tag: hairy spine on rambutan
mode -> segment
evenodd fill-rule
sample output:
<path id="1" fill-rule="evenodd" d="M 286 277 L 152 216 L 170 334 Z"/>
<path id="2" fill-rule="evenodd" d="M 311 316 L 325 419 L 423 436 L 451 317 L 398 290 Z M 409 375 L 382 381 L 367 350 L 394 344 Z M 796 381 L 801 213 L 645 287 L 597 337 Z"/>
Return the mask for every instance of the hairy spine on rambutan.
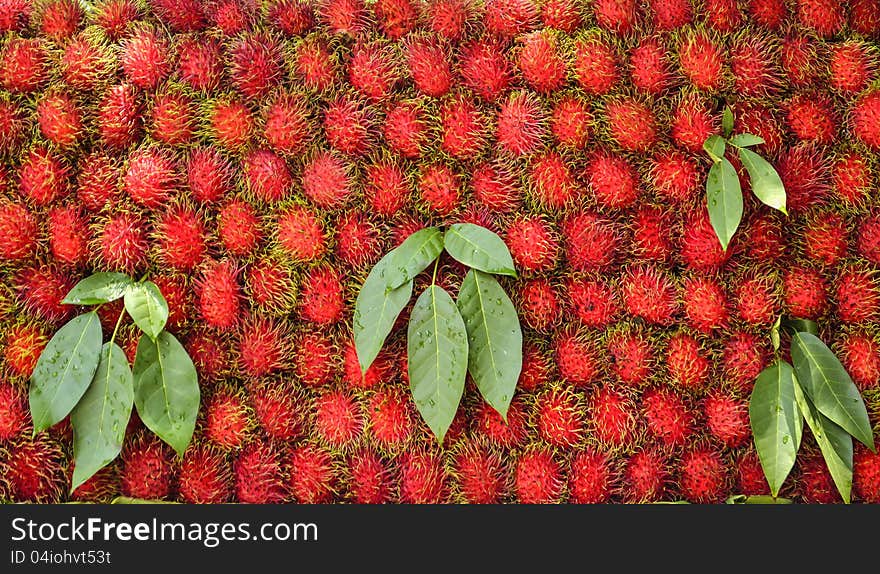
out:
<path id="1" fill-rule="evenodd" d="M 479 443 L 469 442 L 454 455 L 454 474 L 456 491 L 464 502 L 472 504 L 496 504 L 502 501 L 506 494 L 509 487 L 509 470 L 503 458 L 495 451 Z"/>
<path id="2" fill-rule="evenodd" d="M 241 295 L 238 280 L 239 271 L 232 262 L 211 260 L 205 265 L 201 276 L 197 283 L 198 301 L 198 306 L 202 317 L 209 326 L 222 330 L 229 330 L 239 322 L 240 299 Z"/>

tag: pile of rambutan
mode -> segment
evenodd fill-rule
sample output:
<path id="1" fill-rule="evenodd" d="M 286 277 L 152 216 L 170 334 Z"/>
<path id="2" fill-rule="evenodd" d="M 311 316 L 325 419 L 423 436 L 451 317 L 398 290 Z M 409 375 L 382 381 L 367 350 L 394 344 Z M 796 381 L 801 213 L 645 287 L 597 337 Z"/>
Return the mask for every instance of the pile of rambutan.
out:
<path id="1" fill-rule="evenodd" d="M 627 0 L 97 0 L 88 12 L 75 0 L 0 1 L 0 501 L 106 501 L 120 495 L 198 503 L 640 502 L 683 499 L 703 503 L 768 491 L 752 446 L 747 405 L 754 378 L 773 356 L 767 331 L 779 314 L 816 320 L 867 399 L 869 413 L 880 413 L 880 163 L 880 4 L 875 0 Z M 525 336 L 523 373 L 506 422 L 470 389 L 442 445 L 414 411 L 407 378 L 403 320 L 370 370 L 361 376 L 352 342 L 351 321 L 354 299 L 373 263 L 417 229 L 463 221 L 484 224 L 506 240 L 521 276 L 505 282 L 518 307 Z M 76 311 L 60 301 L 76 281 L 96 271 L 121 271 L 156 280 L 172 307 L 169 328 L 185 345 L 197 368 L 203 396 L 194 441 L 180 459 L 133 417 L 118 460 L 68 495 L 72 455 L 70 427 L 65 422 L 32 438 L 27 381 L 47 340 Z M 748 199 L 741 229 L 725 253 L 711 228 L 702 197 L 708 166 L 700 145 L 719 130 L 725 104 L 733 108 L 737 130 L 763 137 L 759 152 L 775 165 L 788 191 L 789 218 Z M 806 501 L 837 501 L 820 460 L 804 458 L 782 495 Z M 854 499 L 880 503 L 880 458 L 866 451 L 855 452 Z M 443 263 L 437 280 L 454 287 L 460 268 Z M 133 355 L 133 326 L 121 325 L 121 345 Z"/>

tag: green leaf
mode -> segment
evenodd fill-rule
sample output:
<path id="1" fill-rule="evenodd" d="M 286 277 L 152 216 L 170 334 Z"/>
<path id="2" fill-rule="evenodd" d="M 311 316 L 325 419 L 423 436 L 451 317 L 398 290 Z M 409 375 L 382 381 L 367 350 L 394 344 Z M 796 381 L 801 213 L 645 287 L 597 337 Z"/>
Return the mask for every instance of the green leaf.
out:
<path id="1" fill-rule="evenodd" d="M 817 336 L 819 333 L 818 324 L 814 321 L 807 319 L 793 318 L 789 318 L 782 321 L 782 327 L 793 335 L 794 334 L 800 332 L 805 332 Z"/>
<path id="2" fill-rule="evenodd" d="M 774 351 L 778 351 L 781 344 L 780 329 L 782 316 L 780 314 L 777 318 L 771 327 L 770 336 L 771 343 L 773 347 Z"/>
<path id="3" fill-rule="evenodd" d="M 522 332 L 515 307 L 495 278 L 478 270 L 471 270 L 466 275 L 460 289 L 457 305 L 465 324 L 468 341 L 468 370 L 484 399 L 506 420 L 507 411 L 518 381 L 522 365 Z"/>
<path id="4" fill-rule="evenodd" d="M 729 142 L 732 145 L 739 148 L 759 145 L 765 143 L 764 139 L 756 135 L 750 134 L 737 134 L 730 138 Z"/>
<path id="5" fill-rule="evenodd" d="M 851 493 L 853 470 L 853 448 L 852 437 L 842 428 L 820 413 L 802 390 L 800 384 L 795 384 L 795 396 L 803 416 L 811 430 L 818 445 L 834 482 L 845 503 L 850 503 Z"/>
<path id="6" fill-rule="evenodd" d="M 432 227 L 420 230 L 412 234 L 398 247 L 391 252 L 393 256 L 391 268 L 386 271 L 387 287 L 394 289 L 413 279 L 440 255 L 444 246 L 444 234 L 437 228 Z"/>
<path id="7" fill-rule="evenodd" d="M 139 415 L 146 426 L 182 455 L 191 439 L 199 406 L 200 394 L 195 367 L 185 350 L 176 338 L 165 330 L 154 340 L 144 336 L 140 338 L 133 370 L 135 390 L 135 403 Z"/>
<path id="8" fill-rule="evenodd" d="M 726 501 L 726 504 L 757 504 L 766 505 L 789 504 L 793 504 L 793 500 L 786 498 L 763 495 L 745 495 L 739 494 L 730 496 Z"/>
<path id="9" fill-rule="evenodd" d="M 725 106 L 722 115 L 722 129 L 725 137 L 728 137 L 732 131 L 734 127 L 734 119 L 732 111 L 729 106 Z"/>
<path id="10" fill-rule="evenodd" d="M 706 188 L 707 192 L 707 204 L 711 223 L 724 250 L 726 250 L 742 219 L 743 207 L 743 199 L 738 177 L 731 163 L 725 158 L 721 158 L 721 161 L 713 164 L 708 175 Z"/>
<path id="11" fill-rule="evenodd" d="M 751 188 L 756 197 L 763 203 L 786 214 L 786 194 L 782 180 L 772 165 L 757 154 L 745 148 L 739 148 L 739 156 L 750 177 Z"/>
<path id="12" fill-rule="evenodd" d="M 432 284 L 417 300 L 412 311 L 408 327 L 408 370 L 411 389 L 418 411 L 441 443 L 456 413 L 464 388 L 468 355 L 467 334 L 463 320 L 453 300 L 446 291 Z"/>
<path id="13" fill-rule="evenodd" d="M 395 289 L 388 289 L 386 274 L 389 272 L 394 255 L 390 253 L 381 259 L 370 272 L 359 292 L 356 302 L 353 323 L 354 340 L 361 371 L 365 373 L 379 353 L 397 318 L 412 296 L 413 284 L 412 279 Z"/>
<path id="14" fill-rule="evenodd" d="M 802 436 L 803 421 L 794 394 L 794 374 L 791 365 L 783 361 L 778 361 L 762 371 L 756 380 L 749 404 L 749 413 L 756 449 L 773 496 L 777 496 L 779 491 L 794 465 Z"/>
<path id="15" fill-rule="evenodd" d="M 722 159 L 726 151 L 726 144 L 724 139 L 720 136 L 713 134 L 707 138 L 703 145 L 703 148 L 715 163 L 719 163 Z"/>
<path id="16" fill-rule="evenodd" d="M 76 317 L 64 325 L 52 338 L 41 354 L 30 379 L 29 401 L 35 434 L 56 424 L 67 416 L 86 391 L 98 366 L 102 344 L 102 332 L 99 317 L 94 311 Z"/>
<path id="17" fill-rule="evenodd" d="M 516 277 L 516 273 L 511 255 L 505 243 L 498 235 L 487 229 L 477 225 L 465 223 L 451 225 L 445 234 L 444 243 L 446 251 L 455 259 L 467 266 L 488 273 L 506 275 Z"/>
<path id="18" fill-rule="evenodd" d="M 873 450 L 875 449 L 872 430 L 863 398 L 843 366 L 831 350 L 817 337 L 809 333 L 800 332 L 793 335 L 791 352 L 793 364 L 799 380 L 805 391 L 819 412 L 851 434 L 855 438 Z"/>
<path id="19" fill-rule="evenodd" d="M 125 292 L 124 299 L 125 309 L 138 327 L 152 339 L 155 339 L 164 328 L 169 315 L 168 305 L 159 288 L 151 281 L 140 283 L 133 283 Z"/>
<path id="20" fill-rule="evenodd" d="M 73 428 L 73 445 L 75 461 L 71 492 L 117 457 L 121 450 L 134 399 L 133 375 L 123 350 L 114 343 L 108 342 L 102 348 L 100 362 L 96 372 L 86 392 L 71 413 L 71 421 Z"/>
<path id="21" fill-rule="evenodd" d="M 131 277 L 122 273 L 110 273 L 100 272 L 92 275 L 78 282 L 65 297 L 62 302 L 66 304 L 83 305 L 93 305 L 107 303 L 123 297 L 127 288 L 132 284 Z"/>

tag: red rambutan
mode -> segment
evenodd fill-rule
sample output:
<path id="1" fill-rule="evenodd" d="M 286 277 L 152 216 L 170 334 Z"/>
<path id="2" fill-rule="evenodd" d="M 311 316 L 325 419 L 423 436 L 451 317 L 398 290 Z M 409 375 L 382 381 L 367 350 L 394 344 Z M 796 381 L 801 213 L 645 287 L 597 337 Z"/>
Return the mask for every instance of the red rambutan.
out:
<path id="1" fill-rule="evenodd" d="M 679 203 L 683 203 L 692 199 L 696 196 L 699 190 L 698 183 L 699 175 L 697 167 L 689 157 L 683 153 L 677 151 L 659 152 L 652 160 L 649 178 L 659 195 L 664 199 Z"/>
<path id="2" fill-rule="evenodd" d="M 251 378 L 257 378 L 274 373 L 284 368 L 287 362 L 288 356 L 287 335 L 285 327 L 269 317 L 256 317 L 246 322 L 242 327 L 238 335 L 238 344 L 239 362 L 242 373 Z"/>
<path id="3" fill-rule="evenodd" d="M 780 61 L 785 72 L 788 82 L 794 86 L 805 86 L 814 82 L 818 75 L 819 64 L 818 59 L 817 45 L 811 38 L 804 36 L 789 36 L 783 39 L 781 46 Z"/>
<path id="4" fill-rule="evenodd" d="M 313 445 L 304 445 L 294 448 L 290 455 L 288 461 L 290 482 L 289 489 L 295 500 L 300 503 L 311 504 L 331 502 L 335 494 L 337 478 L 337 465 L 329 453 L 325 450 Z"/>
<path id="5" fill-rule="evenodd" d="M 583 409 L 579 403 L 578 397 L 571 390 L 554 388 L 536 398 L 535 411 L 535 425 L 540 437 L 553 447 L 562 448 L 572 447 L 579 443 L 583 437 L 584 431 Z"/>
<path id="6" fill-rule="evenodd" d="M 233 256 L 245 257 L 254 253 L 263 238 L 260 218 L 253 206 L 245 201 L 238 199 L 233 199 L 221 207 L 217 213 L 217 232 L 222 246 Z"/>
<path id="7" fill-rule="evenodd" d="M 692 336 L 685 333 L 677 333 L 670 338 L 667 344 L 665 359 L 666 365 L 671 381 L 687 389 L 698 389 L 704 386 L 711 364 L 703 351 L 699 342 Z"/>
<path id="8" fill-rule="evenodd" d="M 338 73 L 338 67 L 336 58 L 330 51 L 324 42 L 317 40 L 305 40 L 297 45 L 294 60 L 294 72 L 297 78 L 310 90 L 321 91 L 329 89 L 335 83 Z"/>
<path id="9" fill-rule="evenodd" d="M 735 288 L 734 297 L 737 314 L 745 322 L 752 325 L 770 325 L 775 319 L 778 314 L 778 298 L 776 277 L 765 274 L 756 274 L 742 278 Z"/>
<path id="10" fill-rule="evenodd" d="M 516 464 L 514 479 L 514 489 L 519 502 L 525 504 L 544 504 L 558 502 L 563 493 L 565 484 L 561 466 L 550 450 L 535 449 L 522 454 Z"/>
<path id="11" fill-rule="evenodd" d="M 649 323 L 660 325 L 668 325 L 672 323 L 678 307 L 676 287 L 668 276 L 658 268 L 649 266 L 631 268 L 622 279 L 621 297 L 626 310 L 635 317 L 640 317 Z"/>
<path id="12" fill-rule="evenodd" d="M 29 409 L 23 392 L 15 386 L 9 383 L 0 384 L 0 442 L 4 442 L 13 439 L 22 433 L 30 424 Z"/>
<path id="13" fill-rule="evenodd" d="M 534 158 L 530 164 L 527 183 L 530 193 L 539 205 L 551 209 L 559 209 L 575 201 L 581 194 L 581 188 L 566 160 L 559 154 L 551 151 Z"/>
<path id="14" fill-rule="evenodd" d="M 139 205 L 149 208 L 156 208 L 164 204 L 173 197 L 179 186 L 180 180 L 177 163 L 172 155 L 165 150 L 157 147 L 143 147 L 131 153 L 128 159 L 128 165 L 122 179 L 123 187 L 128 196 Z"/>
<path id="15" fill-rule="evenodd" d="M 398 56 L 394 53 L 392 45 L 374 44 L 359 44 L 354 47 L 348 62 L 348 82 L 361 94 L 373 101 L 383 100 L 390 94 L 401 75 L 398 65 Z"/>
<path id="16" fill-rule="evenodd" d="M 719 131 L 716 119 L 703 101 L 695 97 L 685 97 L 674 107 L 670 124 L 670 136 L 675 144 L 693 153 L 700 152 L 706 139 Z"/>
<path id="17" fill-rule="evenodd" d="M 90 236 L 86 220 L 77 208 L 72 206 L 54 208 L 48 212 L 47 219 L 51 252 L 54 259 L 59 262 L 73 266 L 77 266 L 86 260 L 88 256 L 88 243 Z M 25 219 L 17 221 L 16 231 L 22 229 L 26 232 L 29 230 L 27 226 L 29 220 Z"/>
<path id="18" fill-rule="evenodd" d="M 154 98 L 151 112 L 152 122 L 150 129 L 151 136 L 158 141 L 171 146 L 181 145 L 189 142 L 193 134 L 193 125 L 195 118 L 193 100 L 183 92 L 175 90 L 169 90 L 158 93 Z"/>
<path id="19" fill-rule="evenodd" d="M 22 439 L 11 444 L 4 456 L 0 455 L 0 472 L 9 486 L 9 494 L 13 500 L 24 502 L 33 502 L 41 504 L 56 503 L 61 501 L 68 480 L 64 469 L 65 456 L 60 444 L 44 434 L 30 439 Z"/>
<path id="20" fill-rule="evenodd" d="M 625 395 L 606 386 L 595 391 L 589 399 L 588 411 L 590 416 L 590 426 L 591 434 L 603 445 L 614 447 L 624 446 L 628 444 L 634 436 L 636 419 L 635 408 L 631 400 Z"/>
<path id="21" fill-rule="evenodd" d="M 517 299 L 520 315 L 527 326 L 539 332 L 546 332 L 552 328 L 560 318 L 560 307 L 557 294 L 553 285 L 547 279 L 533 279 L 525 282 L 519 287 Z"/>
<path id="22" fill-rule="evenodd" d="M 575 0 L 545 0 L 541 6 L 541 14 L 545 27 L 555 28 L 568 34 L 572 34 L 580 27 L 583 21 L 580 4 Z"/>
<path id="23" fill-rule="evenodd" d="M 837 0 L 798 0 L 797 5 L 797 14 L 800 24 L 806 28 L 816 32 L 819 36 L 826 37 L 836 34 L 846 23 L 846 15 L 844 6 Z"/>
<path id="24" fill-rule="evenodd" d="M 853 460 L 853 488 L 857 497 L 862 501 L 868 503 L 876 503 L 880 502 L 880 455 L 871 452 L 859 445 L 855 452 Z"/>
<path id="25" fill-rule="evenodd" d="M 847 335 L 839 342 L 840 358 L 842 363 L 860 390 L 872 389 L 880 385 L 880 344 L 868 333 L 855 332 Z"/>
<path id="26" fill-rule="evenodd" d="M 620 241 L 620 235 L 613 222 L 594 213 L 584 212 L 567 217 L 562 223 L 561 229 L 564 240 L 566 258 L 570 268 L 576 271 L 591 271 L 605 268 L 614 262 Z"/>
<path id="27" fill-rule="evenodd" d="M 232 167 L 228 160 L 215 148 L 195 148 L 191 153 L 186 165 L 186 175 L 187 183 L 194 198 L 203 203 L 212 203 L 224 197 L 232 189 Z"/>
<path id="28" fill-rule="evenodd" d="M 283 158 L 269 150 L 259 149 L 251 152 L 246 155 L 242 162 L 243 171 L 248 188 L 259 200 L 269 203 L 278 202 L 286 198 L 290 194 L 293 184 L 293 179 L 289 169 Z"/>
<path id="29" fill-rule="evenodd" d="M 750 391 L 756 378 L 768 363 L 768 355 L 765 343 L 756 336 L 750 333 L 740 331 L 732 333 L 725 343 L 722 350 L 721 365 L 724 378 L 732 383 L 738 389 L 743 392 Z"/>
<path id="30" fill-rule="evenodd" d="M 487 121 L 482 112 L 473 101 L 462 96 L 457 96 L 446 102 L 440 110 L 441 127 L 442 133 L 441 148 L 456 159 L 468 159 L 478 154 L 486 144 L 487 134 L 486 125 Z"/>
<path id="31" fill-rule="evenodd" d="M 615 472 L 607 455 L 603 453 L 591 450 L 578 452 L 570 463 L 568 489 L 570 502 L 580 504 L 595 504 L 608 502 L 611 496 L 615 480 Z"/>
<path id="32" fill-rule="evenodd" d="M 287 255 L 298 261 L 311 261 L 321 257 L 326 251 L 326 235 L 321 223 L 313 212 L 305 207 L 294 206 L 280 214 L 277 224 L 277 242 Z"/>
<path id="33" fill-rule="evenodd" d="M 170 48 L 166 39 L 155 29 L 145 26 L 139 28 L 126 37 L 122 44 L 121 65 L 126 78 L 135 86 L 144 90 L 153 90 L 167 77 L 171 70 L 170 57 Z"/>
<path id="34" fill-rule="evenodd" d="M 213 381 L 225 374 L 231 363 L 228 346 L 219 336 L 205 329 L 198 328 L 190 331 L 185 343 L 185 347 L 197 370 L 200 381 Z"/>
<path id="35" fill-rule="evenodd" d="M 564 85 L 566 80 L 567 64 L 559 52 L 557 37 L 546 30 L 529 34 L 523 37 L 517 60 L 518 66 L 525 80 L 531 88 L 540 93 L 548 93 L 560 88 Z"/>
<path id="36" fill-rule="evenodd" d="M 272 440 L 287 441 L 298 438 L 304 431 L 304 414 L 309 405 L 289 382 L 273 381 L 259 384 L 249 388 L 249 396 L 256 420 L 264 433 Z"/>
<path id="37" fill-rule="evenodd" d="M 48 266 L 41 266 L 26 269 L 17 274 L 14 279 L 14 283 L 18 291 L 18 300 L 23 308 L 52 323 L 57 323 L 71 317 L 74 308 L 61 302 L 75 284 L 74 280 L 68 275 Z"/>
<path id="38" fill-rule="evenodd" d="M 843 271 L 837 279 L 835 296 L 836 300 L 838 317 L 845 323 L 862 323 L 874 319 L 880 307 L 880 292 L 877 287 L 874 272 L 850 267 Z"/>
<path id="39" fill-rule="evenodd" d="M 441 215 L 447 215 L 451 213 L 458 207 L 461 197 L 461 184 L 459 175 L 446 165 L 440 164 L 431 164 L 423 167 L 419 178 L 418 189 L 421 199 L 429 209 Z"/>
<path id="40" fill-rule="evenodd" d="M 646 38 L 637 46 L 630 51 L 629 65 L 632 83 L 637 88 L 651 94 L 660 94 L 672 85 L 674 79 L 669 52 L 658 38 Z"/>
<path id="41" fill-rule="evenodd" d="M 802 93 L 794 96 L 787 105 L 786 121 L 790 130 L 801 140 L 823 144 L 829 144 L 833 142 L 837 134 L 837 119 L 831 101 L 826 95 L 813 93 Z"/>
<path id="42" fill-rule="evenodd" d="M 216 450 L 206 445 L 197 445 L 188 448 L 180 464 L 178 475 L 178 492 L 183 501 L 193 504 L 215 504 L 226 503 L 231 499 L 233 491 L 233 480 L 232 469 L 225 453 Z"/>
<path id="43" fill-rule="evenodd" d="M 638 177 L 632 165 L 630 165 L 624 157 L 603 152 L 594 155 L 587 164 L 585 172 L 591 190 L 598 204 L 611 209 L 628 207 L 637 199 L 639 192 L 639 186 Z"/>
<path id="44" fill-rule="evenodd" d="M 3 355 L 5 365 L 13 375 L 26 379 L 30 377 L 35 367 L 39 357 L 48 342 L 49 338 L 38 324 L 23 323 L 23 324 L 13 326 L 7 330 L 4 346 Z"/>
<path id="45" fill-rule="evenodd" d="M 12 37 L 5 45 L 0 55 L 0 84 L 7 90 L 26 94 L 39 90 L 45 82 L 48 76 L 49 55 L 43 40 L 38 38 L 30 38 Z"/>
<path id="46" fill-rule="evenodd" d="M 483 207 L 493 212 L 508 212 L 518 205 L 521 192 L 515 179 L 504 168 L 496 166 L 490 163 L 479 164 L 472 172 L 470 183 L 475 200 Z"/>
<path id="47" fill-rule="evenodd" d="M 550 361 L 545 352 L 534 344 L 526 343 L 523 350 L 523 364 L 518 383 L 518 386 L 525 391 L 532 391 L 542 387 L 549 383 L 551 366 Z M 508 413 L 508 421 L 511 417 Z"/>
<path id="48" fill-rule="evenodd" d="M 212 91 L 219 86 L 223 73 L 223 52 L 219 41 L 213 38 L 203 36 L 196 38 L 184 38 L 177 47 L 178 59 L 177 69 L 180 80 L 195 90 L 206 92 Z"/>
<path id="49" fill-rule="evenodd" d="M 619 73 L 617 67 L 617 58 L 612 46 L 598 37 L 593 37 L 576 44 L 574 57 L 573 70 L 578 83 L 588 94 L 601 95 L 608 93 L 619 80 Z"/>
<path id="50" fill-rule="evenodd" d="M 817 271 L 803 267 L 792 267 L 785 275 L 783 284 L 784 290 L 784 301 L 789 313 L 794 317 L 812 319 L 817 318 L 824 313 L 827 307 L 827 285 L 824 279 Z"/>
<path id="51" fill-rule="evenodd" d="M 641 331 L 620 331 L 611 334 L 608 339 L 607 346 L 611 361 L 611 368 L 615 375 L 625 384 L 639 386 L 645 383 L 653 370 L 654 354 L 651 342 Z"/>
<path id="52" fill-rule="evenodd" d="M 668 460 L 658 451 L 640 451 L 631 456 L 627 461 L 624 476 L 623 485 L 624 497 L 628 502 L 640 503 L 657 501 L 663 496 L 667 487 L 668 475 Z"/>
<path id="53" fill-rule="evenodd" d="M 204 434 L 209 442 L 225 450 L 237 449 L 243 445 L 252 432 L 254 427 L 253 414 L 242 391 L 231 387 L 224 384 L 215 388 L 211 396 L 206 402 L 204 409 Z"/>
<path id="54" fill-rule="evenodd" d="M 158 219 L 156 226 L 156 232 L 158 239 L 158 247 L 161 261 L 172 268 L 183 271 L 192 271 L 201 261 L 205 252 L 205 231 L 203 223 L 195 212 L 181 207 L 173 207 Z"/>
<path id="55" fill-rule="evenodd" d="M 282 460 L 283 454 L 279 448 L 273 443 L 258 440 L 246 445 L 238 455 L 234 463 L 235 491 L 238 502 L 253 504 L 280 503 L 286 501 L 289 495 L 285 486 L 286 476 Z"/>
<path id="56" fill-rule="evenodd" d="M 706 32 L 694 32 L 684 37 L 679 47 L 679 62 L 681 71 L 694 87 L 700 90 L 709 91 L 716 91 L 720 89 L 724 81 L 724 69 L 726 58 L 723 50 Z"/>
<path id="57" fill-rule="evenodd" d="M 696 276 L 688 279 L 682 284 L 683 301 L 686 318 L 690 326 L 704 333 L 708 334 L 717 329 L 723 329 L 727 324 L 729 317 L 727 298 L 723 288 L 717 281 L 704 277 Z"/>
<path id="58" fill-rule="evenodd" d="M 326 209 L 338 207 L 344 204 L 353 191 L 353 177 L 351 165 L 330 152 L 320 152 L 308 162 L 303 169 L 302 178 L 303 193 L 316 204 Z"/>
<path id="59" fill-rule="evenodd" d="M 234 42 L 227 55 L 229 62 L 230 78 L 237 89 L 249 100 L 255 100 L 265 95 L 276 85 L 283 72 L 281 59 L 281 48 L 274 38 L 264 33 L 257 33 L 249 35 L 244 35 Z"/>
<path id="60" fill-rule="evenodd" d="M 455 475 L 458 489 L 463 500 L 470 504 L 498 504 L 507 492 L 508 470 L 500 456 L 483 445 L 470 443 L 455 455 L 454 462 Z"/>
<path id="61" fill-rule="evenodd" d="M 730 64 L 734 87 L 738 93 L 748 96 L 765 96 L 775 94 L 780 88 L 782 83 L 778 66 L 776 59 L 778 54 L 778 45 L 761 37 L 753 36 L 746 36 L 735 42 L 730 51 Z"/>
<path id="62" fill-rule="evenodd" d="M 686 453 L 680 463 L 680 475 L 679 482 L 682 494 L 688 500 L 699 503 L 719 502 L 726 490 L 726 470 L 720 454 L 715 450 L 704 447 L 699 447 Z"/>
<path id="63" fill-rule="evenodd" d="M 526 415 L 521 397 L 515 396 L 509 407 L 506 420 L 492 407 L 482 400 L 476 405 L 472 417 L 473 431 L 476 437 L 484 438 L 491 444 L 504 448 L 510 448 L 518 446 L 525 440 L 528 432 Z"/>
<path id="64" fill-rule="evenodd" d="M 833 165 L 832 178 L 835 197 L 849 207 L 857 207 L 866 202 L 871 184 L 872 176 L 868 163 L 865 157 L 859 153 L 853 152 L 847 152 L 838 157 Z"/>
<path id="65" fill-rule="evenodd" d="M 678 446 L 685 444 L 694 431 L 694 418 L 691 411 L 684 401 L 682 397 L 668 389 L 655 389 L 646 392 L 643 397 L 643 414 L 649 431 L 667 445 Z"/>
<path id="66" fill-rule="evenodd" d="M 646 105 L 634 99 L 620 99 L 606 102 L 605 111 L 609 133 L 619 146 L 628 151 L 643 152 L 651 148 L 656 144 L 658 136 L 656 123 L 653 111 Z"/>
<path id="67" fill-rule="evenodd" d="M 403 447 L 414 432 L 414 421 L 411 403 L 406 396 L 398 390 L 392 389 L 380 390 L 369 399 L 366 406 L 369 423 L 370 434 L 383 449 L 395 449 Z"/>
<path id="68" fill-rule="evenodd" d="M 335 270 L 329 267 L 317 267 L 310 270 L 304 279 L 301 289 L 300 304 L 300 315 L 303 320 L 322 325 L 327 325 L 338 322 L 342 317 L 345 305 L 345 296 L 340 274 Z"/>
<path id="69" fill-rule="evenodd" d="M 47 140 L 62 148 L 72 145 L 78 141 L 83 127 L 81 114 L 74 102 L 69 96 L 63 93 L 52 93 L 43 98 L 37 105 L 37 116 L 41 131 Z"/>
<path id="70" fill-rule="evenodd" d="M 705 207 L 701 207 L 686 223 L 681 239 L 680 254 L 685 264 L 691 269 L 698 272 L 709 272 L 718 270 L 730 257 L 732 250 L 723 250 L 709 219 L 708 212 Z"/>
<path id="71" fill-rule="evenodd" d="M 126 496 L 136 498 L 158 500 L 168 497 L 171 493 L 172 485 L 176 472 L 173 461 L 173 451 L 164 443 L 157 438 L 144 433 L 131 440 L 122 451 L 120 476 L 122 493 Z"/>
<path id="72" fill-rule="evenodd" d="M 370 109 L 357 100 L 342 96 L 336 99 L 329 104 L 324 112 L 323 125 L 325 136 L 330 146 L 343 153 L 354 155 L 360 155 L 369 150 L 372 130 Z"/>
<path id="73" fill-rule="evenodd" d="M 417 9 L 418 3 L 411 0 L 378 0 L 372 7 L 373 12 L 383 33 L 391 39 L 399 39 L 405 35 L 416 26 L 418 14 Z"/>
<path id="74" fill-rule="evenodd" d="M 537 149 L 546 133 L 545 116 L 541 100 L 530 92 L 518 91 L 510 94 L 508 98 L 500 106 L 497 118 L 496 129 L 496 143 L 502 150 L 514 155 L 523 155 L 532 153 Z"/>
<path id="75" fill-rule="evenodd" d="M 399 497 L 402 504 L 436 504 L 444 502 L 448 496 L 447 473 L 443 463 L 443 459 L 437 454 L 423 450 L 406 451 L 398 460 L 400 486 Z"/>
<path id="76" fill-rule="evenodd" d="M 234 99 L 211 102 L 206 116 L 210 126 L 211 134 L 218 143 L 230 151 L 235 151 L 245 146 L 250 140 L 254 132 L 254 120 L 249 109 L 240 101 Z"/>
<path id="77" fill-rule="evenodd" d="M 507 89 L 513 78 L 513 69 L 507 60 L 501 47 L 492 41 L 482 40 L 463 46 L 460 55 L 460 73 L 465 85 L 485 100 L 492 102 L 499 98 Z"/>
<path id="78" fill-rule="evenodd" d="M 706 398 L 703 402 L 703 409 L 706 422 L 712 436 L 726 446 L 735 447 L 746 441 L 750 435 L 750 425 L 748 415 L 748 405 L 743 401 L 721 393 L 714 393 Z"/>
<path id="79" fill-rule="evenodd" d="M 45 147 L 39 146 L 30 150 L 20 166 L 18 172 L 19 191 L 23 197 L 38 206 L 44 206 L 69 194 L 69 168 L 65 161 L 54 154 Z"/>
<path id="80" fill-rule="evenodd" d="M 299 380 L 304 384 L 311 387 L 324 386 L 330 382 L 337 369 L 336 360 L 338 352 L 332 342 L 324 333 L 305 331 L 298 336 L 293 346 L 294 352 L 293 358 L 294 372 Z"/>
<path id="81" fill-rule="evenodd" d="M 587 387 L 599 376 L 602 362 L 597 348 L 585 335 L 572 332 L 563 332 L 558 335 L 555 341 L 556 364 L 561 378 L 576 387 Z"/>
<path id="82" fill-rule="evenodd" d="M 423 114 L 420 107 L 414 102 L 399 102 L 391 107 L 386 113 L 383 131 L 385 140 L 390 148 L 405 157 L 410 158 L 418 158 L 422 152 L 422 146 L 426 144 L 427 134 L 427 125 L 423 118 Z"/>
<path id="83" fill-rule="evenodd" d="M 880 90 L 875 90 L 866 92 L 853 106 L 850 113 L 851 130 L 854 136 L 874 151 L 880 149 Z"/>
<path id="84" fill-rule="evenodd" d="M 30 259 L 36 249 L 38 233 L 37 220 L 25 205 L 9 202 L 2 202 L 0 206 L 0 259 L 7 262 L 22 261 Z"/>
<path id="85" fill-rule="evenodd" d="M 378 454 L 368 450 L 362 450 L 351 457 L 348 467 L 348 491 L 353 501 L 359 504 L 382 504 L 390 501 L 392 488 L 390 477 L 390 471 L 387 465 Z"/>
<path id="86" fill-rule="evenodd" d="M 222 330 L 229 330 L 238 323 L 241 303 L 241 294 L 238 282 L 238 271 L 232 262 L 211 260 L 206 265 L 198 282 L 198 305 L 201 316 L 207 325 Z"/>
<path id="87" fill-rule="evenodd" d="M 669 214 L 656 207 L 645 206 L 635 213 L 631 222 L 632 240 L 632 247 L 635 257 L 643 259 L 657 261 L 666 261 L 672 253 L 673 246 L 669 231 L 672 223 Z"/>
<path id="88" fill-rule="evenodd" d="M 98 233 L 98 246 L 99 256 L 103 267 L 107 270 L 119 270 L 131 273 L 144 267 L 147 262 L 147 253 L 149 245 L 147 231 L 143 220 L 131 213 L 124 212 L 109 217 L 103 224 Z"/>

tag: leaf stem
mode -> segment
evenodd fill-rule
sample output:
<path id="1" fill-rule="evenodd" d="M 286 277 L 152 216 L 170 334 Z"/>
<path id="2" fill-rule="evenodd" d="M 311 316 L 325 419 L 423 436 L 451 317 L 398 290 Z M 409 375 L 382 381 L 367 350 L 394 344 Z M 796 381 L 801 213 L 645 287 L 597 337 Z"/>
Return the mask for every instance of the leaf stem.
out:
<path id="1" fill-rule="evenodd" d="M 115 326 L 109 341 L 112 344 L 115 340 L 116 336 L 122 320 L 125 313 L 125 309 L 124 306 L 119 315 Z"/>
<path id="2" fill-rule="evenodd" d="M 433 287 L 436 283 L 436 279 L 438 271 L 440 256 L 438 256 L 435 260 L 435 262 L 432 277 L 432 285 Z"/>

